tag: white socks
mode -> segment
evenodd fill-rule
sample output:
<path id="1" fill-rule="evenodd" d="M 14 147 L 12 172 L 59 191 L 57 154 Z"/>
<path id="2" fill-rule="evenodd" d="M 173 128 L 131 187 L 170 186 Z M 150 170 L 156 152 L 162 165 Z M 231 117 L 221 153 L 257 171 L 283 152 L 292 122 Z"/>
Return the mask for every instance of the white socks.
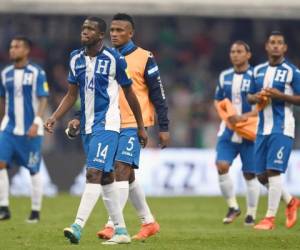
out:
<path id="1" fill-rule="evenodd" d="M 237 203 L 237 202 L 234 191 L 233 183 L 229 174 L 230 173 L 225 173 L 227 174 L 219 175 L 219 184 L 221 192 L 224 198 L 226 199 L 229 208 L 230 207 L 236 209 L 240 208 L 239 207 Z"/>
<path id="2" fill-rule="evenodd" d="M 288 205 L 292 199 L 293 198 L 287 190 L 283 187 L 282 188 L 282 197 L 283 201 L 287 204 L 285 205 Z"/>
<path id="3" fill-rule="evenodd" d="M 124 228 L 126 227 L 122 211 L 119 200 L 119 192 L 117 189 L 115 182 L 112 183 L 107 185 L 103 185 L 102 187 L 103 193 L 103 200 L 106 207 L 109 215 L 112 221 L 113 221 L 114 227 L 119 228 Z"/>
<path id="4" fill-rule="evenodd" d="M 268 195 L 268 208 L 267 212 L 266 217 L 272 217 L 276 215 L 279 205 L 282 193 L 282 188 L 281 175 L 276 175 L 278 176 L 269 177 L 268 180 L 269 184 Z"/>
<path id="5" fill-rule="evenodd" d="M 40 172 L 39 172 L 34 175 L 31 175 L 31 179 L 32 185 L 31 194 L 32 210 L 36 211 L 40 211 L 41 209 L 43 193 L 43 185 L 42 176 Z"/>
<path id="6" fill-rule="evenodd" d="M 85 188 L 81 198 L 81 200 L 76 217 L 75 222 L 75 223 L 79 225 L 83 228 L 91 213 L 94 207 L 98 200 L 101 193 L 101 186 L 102 185 L 98 184 L 86 183 Z"/>
<path id="7" fill-rule="evenodd" d="M 9 180 L 7 170 L 6 168 L 0 170 L 0 206 L 9 206 Z"/>
<path id="8" fill-rule="evenodd" d="M 260 190 L 260 185 L 256 177 L 254 179 L 248 180 L 244 180 L 246 181 L 247 191 L 246 195 L 247 205 L 247 215 L 251 215 L 255 220 L 256 216 L 257 206 L 258 205 Z"/>
<path id="9" fill-rule="evenodd" d="M 129 187 L 129 197 L 131 201 L 137 212 L 142 224 L 147 224 L 152 223 L 155 221 L 153 215 L 152 215 L 149 207 L 146 201 L 146 198 L 144 192 L 142 188 L 137 181 L 136 179 L 135 181 L 130 184 Z"/>
<path id="10" fill-rule="evenodd" d="M 127 181 L 117 181 L 116 184 L 119 194 L 119 200 L 121 208 L 122 212 L 124 208 L 128 199 L 129 193 L 129 182 Z M 110 227 L 114 227 L 114 224 L 110 216 L 108 219 L 108 223 L 107 221 L 106 226 Z"/>

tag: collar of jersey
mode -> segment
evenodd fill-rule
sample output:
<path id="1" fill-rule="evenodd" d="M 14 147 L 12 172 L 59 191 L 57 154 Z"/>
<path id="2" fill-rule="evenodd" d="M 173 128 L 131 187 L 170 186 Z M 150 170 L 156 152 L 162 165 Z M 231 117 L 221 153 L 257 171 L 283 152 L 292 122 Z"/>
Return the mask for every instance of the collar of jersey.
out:
<path id="1" fill-rule="evenodd" d="M 125 56 L 131 53 L 138 48 L 137 47 L 132 41 L 130 41 L 124 45 L 123 46 L 118 48 L 118 51 L 124 56 Z"/>

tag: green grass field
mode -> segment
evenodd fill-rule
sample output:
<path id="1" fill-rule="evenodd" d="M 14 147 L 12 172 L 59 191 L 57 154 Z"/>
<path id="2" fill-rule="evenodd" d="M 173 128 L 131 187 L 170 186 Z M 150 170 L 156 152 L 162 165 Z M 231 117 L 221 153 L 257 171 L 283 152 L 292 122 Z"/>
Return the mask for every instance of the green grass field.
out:
<path id="1" fill-rule="evenodd" d="M 195 197 L 149 198 L 149 203 L 161 226 L 161 232 L 144 243 L 140 242 L 134 242 L 129 245 L 107 246 L 101 245 L 101 241 L 96 238 L 95 233 L 105 222 L 106 214 L 102 202 L 99 202 L 88 222 L 79 245 L 71 245 L 63 236 L 63 228 L 73 222 L 80 198 L 62 194 L 55 198 L 45 198 L 44 203 L 41 223 L 33 225 L 25 223 L 25 219 L 29 213 L 30 203 L 28 198 L 11 198 L 11 204 L 12 220 L 0 222 L 0 250 L 7 250 L 28 249 L 32 250 L 39 249 L 63 250 L 72 249 L 80 250 L 107 249 L 165 249 L 175 250 L 189 249 L 262 249 L 300 249 L 300 221 L 294 228 L 287 230 L 284 226 L 284 209 L 283 204 L 278 214 L 276 230 L 265 232 L 243 227 L 243 214 L 233 225 L 223 225 L 221 221 L 226 211 L 224 200 L 219 197 Z M 131 205 L 127 205 L 125 213 L 127 225 L 131 234 L 136 233 L 139 228 L 139 222 Z M 266 197 L 263 197 L 260 202 L 259 211 L 259 219 L 265 214 Z M 245 203 L 243 198 L 239 199 L 243 212 Z"/>

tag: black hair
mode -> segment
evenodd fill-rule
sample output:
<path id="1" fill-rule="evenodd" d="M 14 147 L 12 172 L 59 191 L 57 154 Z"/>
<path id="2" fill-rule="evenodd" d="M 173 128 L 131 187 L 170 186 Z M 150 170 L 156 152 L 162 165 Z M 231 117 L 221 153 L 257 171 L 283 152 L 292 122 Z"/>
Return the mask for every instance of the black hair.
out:
<path id="1" fill-rule="evenodd" d="M 19 41 L 23 41 L 23 42 L 27 48 L 28 47 L 30 49 L 32 48 L 33 44 L 31 40 L 26 36 L 22 35 L 17 35 L 13 37 L 12 40 L 12 41 L 15 40 Z"/>
<path id="2" fill-rule="evenodd" d="M 131 24 L 132 28 L 135 29 L 135 26 L 132 16 L 129 15 L 125 13 L 119 13 L 115 15 L 114 15 L 112 20 L 116 20 L 127 21 Z"/>
<path id="3" fill-rule="evenodd" d="M 98 23 L 98 27 L 100 32 L 104 32 L 105 34 L 107 27 L 106 22 L 101 18 L 93 16 L 90 16 L 85 19 L 91 21 L 96 22 Z"/>
<path id="4" fill-rule="evenodd" d="M 282 36 L 284 40 L 285 43 L 285 36 L 281 31 L 277 30 L 274 30 L 270 32 L 267 38 L 268 41 L 270 37 L 273 36 Z"/>
<path id="5" fill-rule="evenodd" d="M 247 52 L 251 52 L 250 46 L 244 41 L 242 40 L 237 40 L 233 42 L 232 45 L 235 44 L 241 45 L 244 46 L 244 47 Z"/>

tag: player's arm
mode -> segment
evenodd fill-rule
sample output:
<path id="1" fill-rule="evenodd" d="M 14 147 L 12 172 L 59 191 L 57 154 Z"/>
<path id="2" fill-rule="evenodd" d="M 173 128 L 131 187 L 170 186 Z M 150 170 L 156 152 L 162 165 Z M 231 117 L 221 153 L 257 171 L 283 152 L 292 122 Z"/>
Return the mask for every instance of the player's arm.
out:
<path id="1" fill-rule="evenodd" d="M 149 91 L 149 95 L 150 99 L 154 106 L 156 111 L 159 129 L 159 135 L 160 145 L 162 149 L 168 146 L 170 141 L 169 125 L 168 112 L 168 107 L 164 88 L 161 79 L 157 63 L 156 64 L 155 60 L 152 55 L 150 55 L 147 62 L 144 75 Z"/>
<path id="2" fill-rule="evenodd" d="M 5 98 L 4 97 L 0 97 L 0 124 L 4 116 L 5 112 Z"/>
<path id="3" fill-rule="evenodd" d="M 131 86 L 132 85 L 123 85 L 122 88 L 126 99 L 133 113 L 138 126 L 138 136 L 140 140 L 141 145 L 144 147 L 146 146 L 148 138 L 145 130 L 143 121 L 141 109 L 137 98 Z"/>
<path id="4" fill-rule="evenodd" d="M 5 91 L 4 87 L 2 83 L 2 79 L 0 75 L 0 124 L 4 116 L 5 112 Z"/>
<path id="5" fill-rule="evenodd" d="M 266 93 L 266 96 L 272 99 L 277 100 L 278 100 L 290 103 L 296 105 L 300 105 L 300 92 L 299 95 L 289 95 L 285 94 L 277 89 L 275 88 L 267 88 L 265 89 L 264 89 Z M 300 82 L 299 83 L 300 85 Z"/>
<path id="6" fill-rule="evenodd" d="M 52 134 L 54 126 L 55 122 L 65 115 L 72 107 L 75 103 L 77 99 L 78 95 L 78 86 L 74 84 L 69 84 L 67 93 L 64 97 L 56 110 L 51 116 L 52 117 L 48 118 L 44 125 L 45 129 Z"/>

